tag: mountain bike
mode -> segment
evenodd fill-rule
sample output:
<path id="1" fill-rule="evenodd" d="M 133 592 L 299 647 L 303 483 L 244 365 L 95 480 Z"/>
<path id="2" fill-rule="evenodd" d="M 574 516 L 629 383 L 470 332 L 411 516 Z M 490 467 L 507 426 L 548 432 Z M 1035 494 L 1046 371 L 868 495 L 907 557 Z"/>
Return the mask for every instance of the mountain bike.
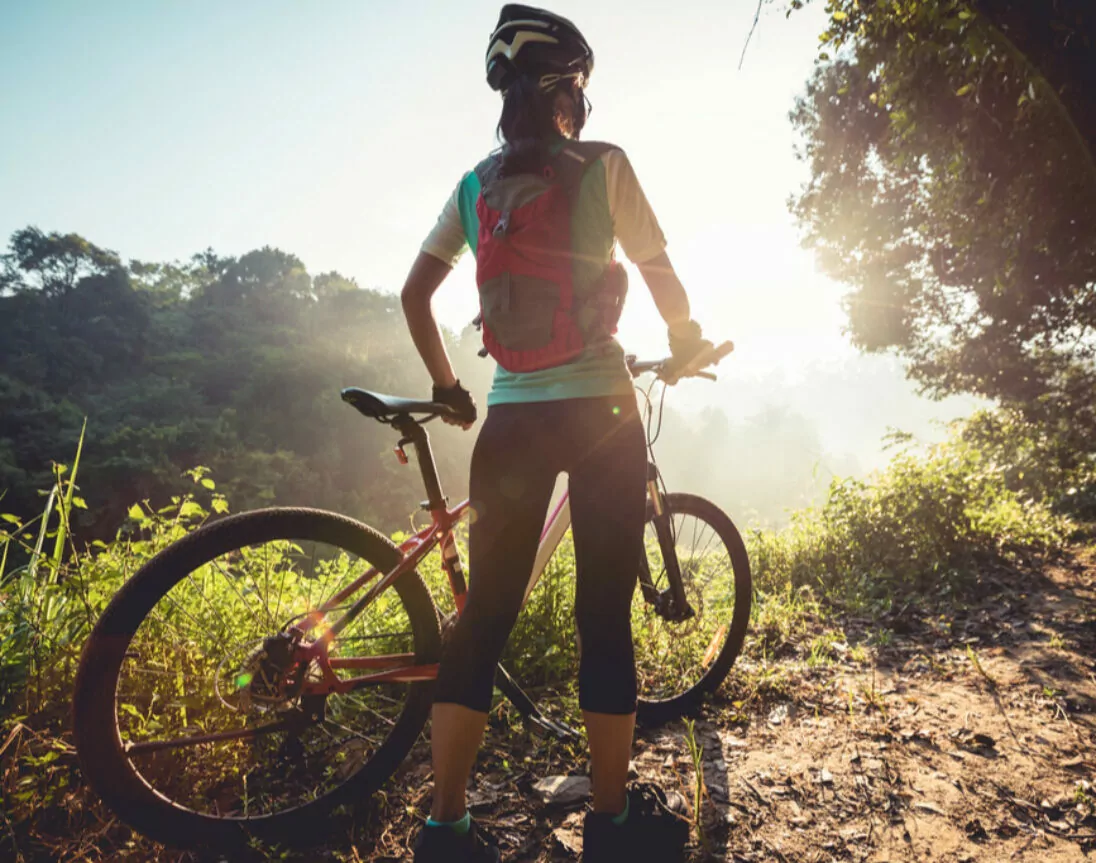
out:
<path id="1" fill-rule="evenodd" d="M 430 525 L 397 543 L 364 524 L 334 513 L 302 508 L 272 508 L 224 517 L 188 534 L 153 557 L 112 598 L 89 637 L 82 656 L 74 693 L 74 728 L 79 759 L 91 787 L 120 818 L 149 837 L 173 846 L 240 846 L 254 837 L 264 841 L 305 840 L 319 831 L 334 807 L 370 796 L 397 770 L 426 724 L 445 631 L 463 607 L 466 585 L 457 525 L 470 510 L 467 500 L 450 509 L 442 490 L 424 423 L 449 411 L 446 406 L 348 388 L 341 397 L 365 416 L 392 426 L 400 435 L 394 454 L 405 465 L 412 448 L 425 486 Z M 656 723 L 680 716 L 722 683 L 743 644 L 752 601 L 749 562 L 738 530 L 714 504 L 694 495 L 666 492 L 651 451 L 661 426 L 662 400 L 655 417 L 652 389 L 662 382 L 661 394 L 683 376 L 715 377 L 702 369 L 731 351 L 729 342 L 680 370 L 669 361 L 628 361 L 633 376 L 654 375 L 645 392 L 649 450 L 647 532 L 633 602 L 640 722 Z M 578 734 L 563 722 L 547 716 L 501 665 L 495 683 L 534 730 L 566 738 Z M 565 494 L 548 516 L 526 593 L 527 601 L 569 526 L 568 500 Z M 437 548 L 454 610 L 443 617 L 417 568 Z"/>

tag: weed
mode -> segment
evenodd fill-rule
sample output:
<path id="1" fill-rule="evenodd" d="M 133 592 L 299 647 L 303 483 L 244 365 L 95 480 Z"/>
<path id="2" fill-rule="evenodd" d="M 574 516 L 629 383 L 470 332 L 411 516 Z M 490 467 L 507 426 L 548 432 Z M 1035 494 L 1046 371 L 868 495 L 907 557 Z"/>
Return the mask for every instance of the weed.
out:
<path id="1" fill-rule="evenodd" d="M 970 644 L 966 644 L 966 654 L 972 665 L 978 673 L 987 683 L 991 689 L 996 689 L 998 684 L 995 678 L 984 668 L 979 657 Z"/>
<path id="2" fill-rule="evenodd" d="M 706 790 L 704 782 L 703 755 L 703 746 L 698 743 L 695 733 L 695 724 L 693 720 L 685 719 L 685 738 L 692 763 L 695 779 L 693 806 L 693 824 L 698 840 L 702 847 L 708 850 L 708 844 L 702 821 L 702 805 Z"/>

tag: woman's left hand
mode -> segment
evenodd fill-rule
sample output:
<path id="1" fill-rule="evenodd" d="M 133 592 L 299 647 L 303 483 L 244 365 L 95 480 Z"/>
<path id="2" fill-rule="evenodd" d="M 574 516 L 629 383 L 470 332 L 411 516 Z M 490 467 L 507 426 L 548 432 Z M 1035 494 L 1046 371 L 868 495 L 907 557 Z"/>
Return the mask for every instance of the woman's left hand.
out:
<path id="1" fill-rule="evenodd" d="M 462 387 L 458 379 L 452 387 L 441 387 L 435 384 L 433 388 L 432 401 L 443 404 L 452 409 L 453 414 L 449 415 L 443 414 L 440 419 L 447 424 L 455 425 L 467 430 L 473 425 L 477 418 L 477 407 L 469 391 Z"/>

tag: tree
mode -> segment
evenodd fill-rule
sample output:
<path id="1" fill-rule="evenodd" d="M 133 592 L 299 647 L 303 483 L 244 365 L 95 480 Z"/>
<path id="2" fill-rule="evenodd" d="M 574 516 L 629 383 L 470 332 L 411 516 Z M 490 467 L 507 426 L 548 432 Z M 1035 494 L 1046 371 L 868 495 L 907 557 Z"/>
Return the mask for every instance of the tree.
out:
<path id="1" fill-rule="evenodd" d="M 1082 451 L 1096 452 L 1096 138 L 1092 126 L 1091 51 L 1096 44 L 1096 11 L 1083 0 L 1036 4 L 993 0 L 973 4 L 960 0 L 834 0 L 816 72 L 791 116 L 803 139 L 801 154 L 811 167 L 811 180 L 791 203 L 825 271 L 852 288 L 846 299 L 848 330 L 855 344 L 867 351 L 895 351 L 907 359 L 909 374 L 935 396 L 964 392 L 991 398 L 1063 433 Z"/>
<path id="2" fill-rule="evenodd" d="M 62 295 L 71 291 L 82 278 L 89 275 L 106 273 L 120 267 L 120 261 L 115 253 L 95 246 L 76 234 L 45 233 L 35 227 L 29 227 L 13 233 L 9 254 L 0 257 L 0 295 L 18 289 L 37 289 L 49 296 Z"/>
<path id="3" fill-rule="evenodd" d="M 413 349 L 396 295 L 366 290 L 335 272 L 312 278 L 298 257 L 266 247 L 233 259 L 208 250 L 183 263 L 128 262 L 74 234 L 45 233 L 30 227 L 15 233 L 1 263 L 4 282 L 0 297 L 0 492 L 6 493 L 4 509 L 29 516 L 42 505 L 37 492 L 52 483 L 52 462 L 72 457 L 85 415 L 89 422 L 80 475 L 89 510 L 80 513 L 79 533 L 85 538 L 113 534 L 135 500 L 150 499 L 156 506 L 192 485 L 183 472 L 197 465 L 207 466 L 237 509 L 275 502 L 335 508 L 389 529 L 406 528 L 406 514 L 422 494 L 415 470 L 397 470 L 390 456 L 393 432 L 358 415 L 338 398 L 341 387 L 356 385 L 402 395 L 427 395 L 430 382 Z M 455 497 L 464 491 L 473 436 L 444 428 L 436 433 L 437 457 L 448 491 Z M 474 358 L 474 335 L 446 335 L 455 356 L 484 390 L 490 365 Z"/>

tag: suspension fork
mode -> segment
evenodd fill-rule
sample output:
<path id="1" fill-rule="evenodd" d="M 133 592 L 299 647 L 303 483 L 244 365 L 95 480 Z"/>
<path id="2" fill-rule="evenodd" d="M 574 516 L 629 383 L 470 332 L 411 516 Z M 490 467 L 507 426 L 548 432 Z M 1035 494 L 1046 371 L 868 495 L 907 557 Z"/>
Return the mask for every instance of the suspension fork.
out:
<path id="1" fill-rule="evenodd" d="M 655 530 L 669 584 L 668 595 L 657 597 L 655 601 L 665 603 L 669 606 L 659 610 L 669 619 L 684 619 L 690 616 L 693 610 L 689 607 L 676 550 L 676 541 L 671 514 L 667 508 L 666 501 L 659 486 L 659 475 L 656 465 L 649 461 L 647 468 L 647 481 L 648 495 L 653 509 Z"/>

